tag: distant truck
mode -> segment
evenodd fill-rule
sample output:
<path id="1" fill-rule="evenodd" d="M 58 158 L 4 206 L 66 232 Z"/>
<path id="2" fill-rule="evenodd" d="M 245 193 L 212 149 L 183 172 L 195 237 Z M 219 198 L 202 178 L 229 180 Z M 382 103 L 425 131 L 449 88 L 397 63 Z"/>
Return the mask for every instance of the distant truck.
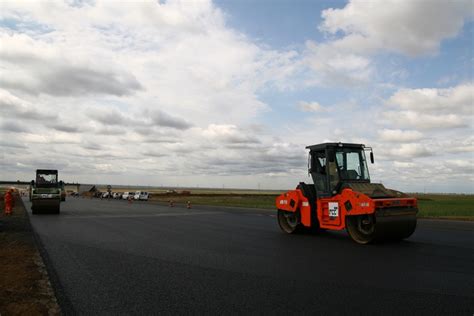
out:
<path id="1" fill-rule="evenodd" d="M 32 214 L 51 213 L 59 214 L 60 212 L 61 195 L 63 190 L 60 188 L 64 187 L 63 181 L 58 181 L 58 170 L 38 169 L 36 172 L 36 180 L 31 180 L 30 195 L 30 199 L 32 203 L 31 210 L 32 208 Z"/>

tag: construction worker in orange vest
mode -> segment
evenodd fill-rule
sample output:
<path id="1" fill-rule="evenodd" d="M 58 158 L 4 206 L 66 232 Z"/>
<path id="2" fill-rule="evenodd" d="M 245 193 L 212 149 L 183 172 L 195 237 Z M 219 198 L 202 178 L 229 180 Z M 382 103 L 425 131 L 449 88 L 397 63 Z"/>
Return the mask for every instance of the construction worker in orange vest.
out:
<path id="1" fill-rule="evenodd" d="M 5 215 L 12 215 L 13 203 L 13 198 L 12 191 L 13 190 L 9 189 L 4 196 L 5 210 Z"/>

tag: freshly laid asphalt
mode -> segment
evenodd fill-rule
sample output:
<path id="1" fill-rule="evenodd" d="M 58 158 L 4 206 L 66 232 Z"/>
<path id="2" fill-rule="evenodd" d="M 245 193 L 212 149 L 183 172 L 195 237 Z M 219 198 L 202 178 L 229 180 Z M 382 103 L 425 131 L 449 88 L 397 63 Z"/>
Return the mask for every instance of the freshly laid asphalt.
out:
<path id="1" fill-rule="evenodd" d="M 328 232 L 321 234 L 286 235 L 280 231 L 273 211 L 218 207 L 196 206 L 189 210 L 183 206 L 173 207 L 143 202 L 128 203 L 124 201 L 70 198 L 61 205 L 61 215 L 31 215 L 30 204 L 26 198 L 23 202 L 29 211 L 32 225 L 43 247 L 44 255 L 64 314 L 133 314 L 300 314 L 457 315 L 474 315 L 474 222 L 419 220 L 417 230 L 413 236 L 403 242 L 363 246 L 355 243 L 343 232 Z"/>

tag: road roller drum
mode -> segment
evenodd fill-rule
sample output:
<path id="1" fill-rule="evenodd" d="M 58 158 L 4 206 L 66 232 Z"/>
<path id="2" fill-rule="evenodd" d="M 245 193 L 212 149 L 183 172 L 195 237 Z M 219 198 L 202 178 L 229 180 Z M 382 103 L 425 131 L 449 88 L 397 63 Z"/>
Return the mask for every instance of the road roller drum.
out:
<path id="1" fill-rule="evenodd" d="M 40 199 L 36 200 L 33 200 L 31 209 L 33 214 L 56 214 L 60 212 L 60 202 L 55 199 Z"/>

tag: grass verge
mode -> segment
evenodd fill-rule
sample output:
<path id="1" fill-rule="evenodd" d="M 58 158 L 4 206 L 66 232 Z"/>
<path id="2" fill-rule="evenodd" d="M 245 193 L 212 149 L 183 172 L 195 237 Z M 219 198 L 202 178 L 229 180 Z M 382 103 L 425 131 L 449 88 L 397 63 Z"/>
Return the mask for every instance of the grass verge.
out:
<path id="1" fill-rule="evenodd" d="M 474 195 L 448 194 L 419 194 L 415 196 L 418 198 L 419 213 L 419 217 L 453 218 L 460 219 L 469 219 L 474 220 Z"/>
<path id="2" fill-rule="evenodd" d="M 275 209 L 275 201 L 276 195 L 229 195 L 220 194 L 216 195 L 203 195 L 179 196 L 153 195 L 152 200 L 164 203 L 168 203 L 171 199 L 176 204 L 186 204 L 189 200 L 192 205 L 205 205 L 224 206 L 237 207 L 256 208 Z"/>
<path id="3" fill-rule="evenodd" d="M 474 220 L 474 195 L 442 194 L 419 194 L 414 196 L 418 198 L 419 217 L 447 219 L 453 219 Z M 278 195 L 272 194 L 197 194 L 199 195 L 181 196 L 153 195 L 151 200 L 167 203 L 171 199 L 177 204 L 184 204 L 189 200 L 192 204 L 205 205 L 226 206 L 239 207 L 256 208 L 275 209 L 275 200 Z"/>

